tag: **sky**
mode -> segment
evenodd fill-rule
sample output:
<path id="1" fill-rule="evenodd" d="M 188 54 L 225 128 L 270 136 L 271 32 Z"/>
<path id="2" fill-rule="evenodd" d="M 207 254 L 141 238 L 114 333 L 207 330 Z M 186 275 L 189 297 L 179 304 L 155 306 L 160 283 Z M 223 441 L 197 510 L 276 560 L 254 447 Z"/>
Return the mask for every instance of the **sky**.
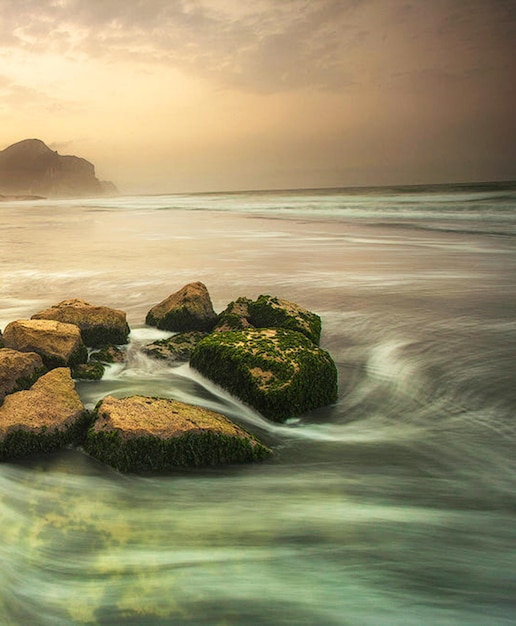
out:
<path id="1" fill-rule="evenodd" d="M 61 154 L 75 154 L 94 162 L 98 178 L 112 180 L 123 193 L 152 193 L 433 183 L 516 179 L 516 1 L 509 0 L 0 0 L 0 150 L 21 139 L 39 138 Z"/>

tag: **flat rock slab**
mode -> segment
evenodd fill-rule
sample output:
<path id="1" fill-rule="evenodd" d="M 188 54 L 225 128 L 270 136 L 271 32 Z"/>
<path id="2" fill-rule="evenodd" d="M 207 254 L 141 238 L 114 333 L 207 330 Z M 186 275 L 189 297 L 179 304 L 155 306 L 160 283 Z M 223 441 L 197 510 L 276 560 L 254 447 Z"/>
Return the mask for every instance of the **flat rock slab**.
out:
<path id="1" fill-rule="evenodd" d="M 273 329 L 267 328 L 213 333 L 199 342 L 191 357 L 190 364 L 202 374 L 262 413 L 266 417 L 276 421 L 283 421 L 289 417 L 298 416 L 310 410 L 331 404 L 337 400 L 337 372 L 335 364 L 329 354 L 315 345 L 311 340 L 299 332 L 278 328 Z"/>
<path id="2" fill-rule="evenodd" d="M 4 339 L 5 347 L 25 352 L 35 352 L 41 356 L 45 365 L 50 368 L 74 365 L 78 363 L 87 362 L 87 350 L 82 341 L 80 330 L 76 325 L 50 320 L 18 320 L 8 324 L 4 331 Z"/>
<path id="3" fill-rule="evenodd" d="M 90 428 L 84 447 L 88 453 L 105 463 L 125 472 L 157 471 L 180 467 L 188 467 L 259 461 L 271 452 L 253 436 L 224 416 L 204 408 L 187 404 L 171 399 L 136 396 L 120 399 L 108 396 L 97 405 L 94 425 Z"/>
<path id="4" fill-rule="evenodd" d="M 22 352 L 7 348 L 0 348 L 0 405 L 7 394 L 29 388 L 46 370 L 41 358 L 39 355 L 33 352 Z"/>
<path id="5" fill-rule="evenodd" d="M 57 368 L 40 377 L 29 390 L 21 391 L 6 396 L 0 410 L 0 461 L 42 452 L 48 452 L 80 440 L 85 433 L 90 418 L 76 390 L 68 368 Z"/>
<path id="6" fill-rule="evenodd" d="M 126 319 L 126 315 L 124 311 L 103 306 L 92 305 L 80 299 L 68 299 L 33 315 L 31 319 L 48 319 L 73 324 L 79 327 L 84 344 L 91 347 L 99 347 L 110 344 L 123 344 L 127 343 L 130 330 Z"/>
<path id="7" fill-rule="evenodd" d="M 159 329 L 179 332 L 188 331 L 210 331 L 215 323 L 216 317 L 208 290 L 202 282 L 195 282 L 186 285 L 181 289 L 150 309 L 146 317 L 146 325 L 155 326 Z"/>

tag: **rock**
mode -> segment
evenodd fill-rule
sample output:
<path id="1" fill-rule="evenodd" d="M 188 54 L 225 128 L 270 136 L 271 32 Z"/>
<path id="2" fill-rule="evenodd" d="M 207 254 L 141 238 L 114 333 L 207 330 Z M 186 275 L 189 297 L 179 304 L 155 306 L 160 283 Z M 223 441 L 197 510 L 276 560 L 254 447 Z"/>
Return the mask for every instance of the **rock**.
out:
<path id="1" fill-rule="evenodd" d="M 50 320 L 17 320 L 9 324 L 4 330 L 4 342 L 6 347 L 23 352 L 35 352 L 40 355 L 45 365 L 50 368 L 73 365 L 87 361 L 87 350 L 82 341 L 80 330 L 76 325 Z"/>
<path id="2" fill-rule="evenodd" d="M 258 328 L 265 328 L 276 327 L 283 328 L 300 332 L 306 336 L 317 345 L 319 344 L 321 331 L 321 320 L 319 316 L 294 303 L 267 295 L 261 295 L 257 300 L 249 303 L 250 321 L 252 325 Z"/>
<path id="3" fill-rule="evenodd" d="M 235 301 L 231 302 L 222 313 L 220 313 L 217 319 L 217 322 L 213 330 L 216 332 L 222 332 L 232 330 L 241 330 L 254 327 L 250 321 L 251 315 L 249 308 L 253 301 L 244 297 L 240 297 Z"/>
<path id="4" fill-rule="evenodd" d="M 108 396 L 97 405 L 95 422 L 88 432 L 84 447 L 87 452 L 96 458 L 124 472 L 158 471 L 178 467 L 202 466 L 227 463 L 237 463 L 261 460 L 271 452 L 243 429 L 218 413 L 170 399 L 136 396 L 120 399 Z"/>
<path id="5" fill-rule="evenodd" d="M 63 156 L 52 150 L 42 141 L 38 139 L 26 139 L 10 146 L 0 152 L 0 192 L 9 195 L 19 195 L 32 196 L 36 195 L 53 196 L 69 196 L 102 195 L 107 187 L 96 178 L 94 165 L 85 159 L 74 156 Z M 109 189 L 112 194 L 111 185 Z"/>
<path id="6" fill-rule="evenodd" d="M 80 328 L 82 339 L 85 345 L 92 347 L 99 347 L 109 344 L 124 344 L 128 342 L 129 327 L 126 320 L 126 315 L 124 311 L 103 306 L 92 305 L 80 299 L 68 299 L 33 315 L 30 319 L 48 319 L 76 325 Z"/>
<path id="7" fill-rule="evenodd" d="M 337 398 L 337 372 L 335 364 L 329 354 L 319 348 L 310 340 L 299 332 L 279 328 L 275 329 L 252 329 L 214 333 L 199 342 L 191 357 L 190 364 L 202 374 L 262 413 L 266 417 L 276 421 L 283 421 L 290 417 L 300 415 L 310 410 L 333 403 Z"/>
<path id="8" fill-rule="evenodd" d="M 22 352 L 6 348 L 0 348 L 0 405 L 3 401 L 5 395 L 24 389 L 28 389 L 41 375 L 47 371 L 40 356 L 33 352 Z"/>
<path id="9" fill-rule="evenodd" d="M 52 451 L 68 444 L 80 442 L 90 422 L 90 418 L 77 393 L 68 368 L 57 368 L 39 378 L 29 390 L 17 392 L 6 396 L 0 410 L 0 460 L 6 460 L 38 453 Z"/>
<path id="10" fill-rule="evenodd" d="M 181 333 L 168 338 L 156 341 L 143 347 L 141 352 L 153 358 L 171 361 L 188 361 L 197 343 L 208 334 L 200 331 L 191 331 L 189 332 Z"/>
<path id="11" fill-rule="evenodd" d="M 1 329 L 0 332 L 0 348 L 3 348 L 4 347 L 4 343 Z"/>
<path id="12" fill-rule="evenodd" d="M 99 380 L 103 377 L 105 369 L 101 362 L 90 362 L 83 364 L 79 364 L 71 368 L 71 374 L 74 379 L 91 380 Z"/>
<path id="13" fill-rule="evenodd" d="M 90 361 L 96 361 L 104 363 L 123 363 L 126 359 L 127 354 L 126 350 L 120 349 L 118 346 L 110 345 L 105 347 L 98 351 L 92 352 L 90 355 Z"/>
<path id="14" fill-rule="evenodd" d="M 189 283 L 181 289 L 150 309 L 146 317 L 146 324 L 160 329 L 180 332 L 185 331 L 210 331 L 215 323 L 216 317 L 208 291 L 205 285 L 201 282 Z"/>

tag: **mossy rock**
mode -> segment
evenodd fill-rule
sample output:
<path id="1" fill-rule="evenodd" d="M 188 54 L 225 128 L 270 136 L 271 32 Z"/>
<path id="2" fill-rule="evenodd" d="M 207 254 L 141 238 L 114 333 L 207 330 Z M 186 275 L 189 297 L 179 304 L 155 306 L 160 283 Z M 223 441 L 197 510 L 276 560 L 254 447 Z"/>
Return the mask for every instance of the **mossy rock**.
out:
<path id="1" fill-rule="evenodd" d="M 87 349 L 82 340 L 80 330 L 76 325 L 47 319 L 16 320 L 8 324 L 4 331 L 4 338 L 5 346 L 23 352 L 34 352 L 40 355 L 45 366 L 50 369 L 58 367 L 70 367 L 87 361 L 88 355 Z"/>
<path id="2" fill-rule="evenodd" d="M 258 328 L 272 328 L 277 327 L 297 331 L 303 334 L 317 345 L 319 345 L 321 330 L 321 320 L 318 315 L 294 303 L 268 295 L 261 295 L 256 301 L 252 301 L 248 303 L 249 315 L 249 320 L 252 325 Z"/>
<path id="3" fill-rule="evenodd" d="M 233 330 L 243 330 L 247 328 L 253 327 L 250 321 L 251 314 L 249 308 L 253 301 L 243 296 L 228 304 L 225 310 L 220 313 L 217 318 L 217 321 L 213 329 L 216 332 L 221 332 Z"/>
<path id="4" fill-rule="evenodd" d="M 1 329 L 0 332 L 0 348 L 3 348 L 4 347 L 4 343 Z"/>
<path id="5" fill-rule="evenodd" d="M 270 419 L 280 421 L 335 402 L 337 398 L 337 370 L 331 356 L 299 332 L 279 328 L 275 329 L 253 329 L 213 333 L 198 343 L 189 363 L 202 374 L 257 410 Z"/>
<path id="6" fill-rule="evenodd" d="M 101 349 L 90 354 L 90 362 L 95 361 L 105 363 L 123 363 L 126 359 L 127 353 L 125 349 L 122 349 L 115 345 L 108 345 Z"/>
<path id="7" fill-rule="evenodd" d="M 6 396 L 3 404 L 0 408 L 0 460 L 4 461 L 37 453 L 53 451 L 61 447 L 82 442 L 91 421 L 90 414 L 86 410 L 76 391 L 68 368 L 57 368 L 40 377 L 29 390 L 21 391 Z"/>
<path id="8" fill-rule="evenodd" d="M 22 352 L 7 348 L 0 348 L 0 405 L 3 401 L 5 395 L 29 388 L 33 385 L 36 380 L 47 371 L 40 356 L 33 352 Z"/>
<path id="9" fill-rule="evenodd" d="M 80 299 L 68 299 L 33 315 L 31 319 L 45 319 L 54 320 L 66 323 L 74 324 L 80 328 L 82 339 L 86 346 L 99 347 L 111 344 L 127 344 L 130 330 L 126 320 L 126 315 L 124 311 L 104 306 L 92 305 Z"/>
<path id="10" fill-rule="evenodd" d="M 194 349 L 199 341 L 208 335 L 200 331 L 189 331 L 191 332 L 180 333 L 168 338 L 156 341 L 143 347 L 142 352 L 150 357 L 162 360 L 173 361 L 188 361 Z"/>
<path id="11" fill-rule="evenodd" d="M 89 380 L 99 380 L 103 377 L 105 369 L 102 363 L 98 362 L 90 362 L 85 364 L 79 364 L 71 368 L 72 376 L 74 379 Z"/>
<path id="12" fill-rule="evenodd" d="M 209 332 L 213 327 L 216 317 L 207 288 L 202 282 L 194 282 L 186 285 L 181 289 L 150 309 L 146 317 L 146 325 L 155 326 L 159 329 L 180 332 L 196 330 Z"/>
<path id="13" fill-rule="evenodd" d="M 270 454 L 270 450 L 264 446 L 253 436 L 224 416 L 209 410 L 170 399 L 135 396 L 119 399 L 109 396 L 97 404 L 93 426 L 89 429 L 84 448 L 90 455 L 123 472 L 161 471 L 175 468 L 205 466 L 232 463 L 242 463 L 262 460 Z"/>

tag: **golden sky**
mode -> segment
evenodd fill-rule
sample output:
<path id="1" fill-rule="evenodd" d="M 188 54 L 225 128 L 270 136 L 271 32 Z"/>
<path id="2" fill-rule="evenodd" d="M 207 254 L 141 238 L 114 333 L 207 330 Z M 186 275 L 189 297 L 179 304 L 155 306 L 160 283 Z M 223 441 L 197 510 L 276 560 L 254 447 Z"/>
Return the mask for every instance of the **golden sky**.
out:
<path id="1" fill-rule="evenodd" d="M 0 149 L 24 138 L 39 138 L 61 154 L 76 154 L 92 161 L 100 178 L 112 179 L 123 192 L 168 192 L 395 184 L 516 179 L 516 2 L 509 0 L 0 0 Z"/>

